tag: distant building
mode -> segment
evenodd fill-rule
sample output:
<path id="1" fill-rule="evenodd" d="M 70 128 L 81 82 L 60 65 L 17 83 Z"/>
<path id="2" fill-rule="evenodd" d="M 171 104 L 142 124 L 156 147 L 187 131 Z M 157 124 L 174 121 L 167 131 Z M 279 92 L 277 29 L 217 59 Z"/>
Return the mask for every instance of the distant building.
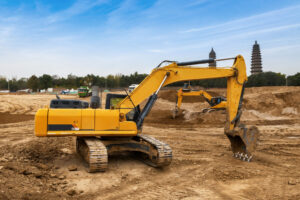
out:
<path id="1" fill-rule="evenodd" d="M 255 43 L 253 46 L 252 52 L 251 67 L 251 74 L 257 74 L 263 72 L 262 69 L 262 62 L 260 48 L 260 47 L 256 40 Z"/>
<path id="2" fill-rule="evenodd" d="M 213 48 L 212 48 L 209 54 L 209 58 L 216 59 L 216 54 Z M 212 63 L 209 63 L 209 67 L 212 68 L 216 68 L 216 62 Z"/>

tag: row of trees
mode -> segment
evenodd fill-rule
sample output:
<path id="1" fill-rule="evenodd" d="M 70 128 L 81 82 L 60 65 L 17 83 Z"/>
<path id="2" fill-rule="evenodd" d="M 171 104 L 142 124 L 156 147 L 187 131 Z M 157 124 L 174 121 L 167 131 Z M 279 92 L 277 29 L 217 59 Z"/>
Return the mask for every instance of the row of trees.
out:
<path id="1" fill-rule="evenodd" d="M 0 89 L 5 90 L 9 89 L 11 91 L 15 91 L 27 88 L 29 88 L 35 91 L 42 89 L 52 88 L 77 88 L 81 86 L 91 86 L 96 85 L 102 88 L 114 88 L 127 87 L 132 84 L 139 83 L 148 75 L 146 74 L 138 74 L 136 71 L 135 73 L 128 75 L 116 74 L 118 75 L 108 75 L 107 77 L 97 76 L 90 74 L 83 77 L 79 77 L 71 74 L 66 77 L 67 78 L 57 76 L 57 75 L 52 76 L 45 74 L 39 77 L 32 75 L 29 79 L 24 78 L 18 79 L 14 78 L 8 81 L 5 77 L 0 77 Z"/>
<path id="2" fill-rule="evenodd" d="M 296 75 L 288 76 L 286 77 L 284 74 L 272 72 L 265 72 L 251 75 L 248 77 L 248 81 L 246 83 L 246 87 L 250 87 L 271 86 L 282 86 L 286 85 L 291 86 L 300 86 L 300 73 L 294 74 Z M 202 86 L 206 88 L 223 88 L 227 86 L 227 82 L 225 77 L 221 79 L 214 79 L 206 80 L 194 81 L 193 80 L 192 85 L 197 85 Z"/>
<path id="3" fill-rule="evenodd" d="M 36 92 L 39 89 L 44 89 L 53 87 L 56 88 L 77 88 L 84 85 L 90 86 L 95 85 L 99 86 L 102 88 L 114 88 L 127 87 L 132 84 L 140 83 L 148 74 L 138 74 L 136 71 L 134 74 L 126 75 L 119 74 L 115 75 L 108 75 L 107 77 L 97 76 L 90 74 L 83 77 L 74 76 L 70 74 L 66 78 L 60 77 L 56 75 L 52 76 L 45 74 L 39 77 L 33 75 L 28 79 L 24 78 L 18 79 L 14 78 L 8 81 L 5 77 L 0 77 L 0 89 L 4 90 L 9 88 L 10 91 L 16 91 L 22 89 L 29 88 Z M 280 86 L 284 85 L 295 86 L 300 86 L 300 72 L 292 76 L 285 76 L 284 74 L 272 72 L 264 72 L 254 75 L 250 75 L 246 84 L 247 87 L 262 86 Z M 191 84 L 195 86 L 198 85 L 207 88 L 219 88 L 226 87 L 226 77 L 221 79 L 213 79 L 207 80 L 191 81 Z M 175 83 L 171 86 L 182 86 L 182 83 Z"/>

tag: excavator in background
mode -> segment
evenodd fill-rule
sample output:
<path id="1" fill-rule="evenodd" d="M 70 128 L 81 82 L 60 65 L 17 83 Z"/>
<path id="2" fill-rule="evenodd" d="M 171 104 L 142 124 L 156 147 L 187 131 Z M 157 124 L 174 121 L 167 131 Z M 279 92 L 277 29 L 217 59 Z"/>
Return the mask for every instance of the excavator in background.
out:
<path id="1" fill-rule="evenodd" d="M 107 94 L 105 108 L 97 107 L 92 101 L 89 107 L 83 102 L 76 100 L 72 100 L 56 99 L 51 101 L 50 108 L 43 108 L 38 110 L 35 116 L 35 135 L 39 137 L 49 137 L 72 136 L 76 136 L 76 148 L 78 153 L 83 157 L 87 164 L 89 172 L 105 171 L 108 166 L 108 155 L 115 152 L 126 151 L 134 151 L 148 164 L 154 167 L 161 167 L 168 166 L 172 160 L 172 150 L 169 145 L 150 136 L 143 134 L 142 128 L 145 117 L 147 116 L 158 97 L 158 93 L 161 88 L 175 82 L 227 77 L 227 102 L 226 106 L 227 116 L 224 132 L 230 142 L 234 157 L 238 158 L 245 161 L 251 161 L 254 152 L 256 148 L 259 135 L 258 129 L 254 126 L 248 127 L 240 123 L 242 111 L 242 105 L 245 81 L 247 81 L 246 68 L 244 58 L 240 55 L 233 58 L 227 58 L 234 60 L 233 66 L 225 68 L 213 68 L 193 66 L 199 64 L 210 63 L 226 59 L 217 59 L 200 60 L 188 62 L 164 61 L 157 66 L 131 93 L 126 95 L 114 94 Z M 141 110 L 140 105 L 148 97 L 148 101 Z M 163 63 L 169 63 L 168 65 L 161 67 Z"/>
<path id="2" fill-rule="evenodd" d="M 175 108 L 172 113 L 172 116 L 174 120 L 179 115 L 182 102 L 184 96 L 203 96 L 210 106 L 210 108 L 206 108 L 202 110 L 203 113 L 210 112 L 212 111 L 226 109 L 226 98 L 222 96 L 213 97 L 207 92 L 203 90 L 192 90 L 191 86 L 189 84 L 185 83 L 184 86 L 177 91 L 177 97 L 176 101 Z"/>

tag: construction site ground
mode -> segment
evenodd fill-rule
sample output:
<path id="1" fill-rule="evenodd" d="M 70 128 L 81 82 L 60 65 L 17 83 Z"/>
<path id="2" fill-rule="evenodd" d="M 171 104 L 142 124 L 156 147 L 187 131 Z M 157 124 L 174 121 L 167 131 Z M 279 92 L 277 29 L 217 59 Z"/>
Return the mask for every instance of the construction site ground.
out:
<path id="1" fill-rule="evenodd" d="M 156 169 L 144 164 L 130 153 L 123 153 L 109 156 L 109 169 L 103 173 L 88 173 L 82 160 L 74 151 L 74 137 L 66 137 L 38 138 L 34 136 L 34 115 L 37 109 L 49 104 L 56 95 L 0 95 L 0 199 L 129 199 L 228 199 L 300 199 L 300 87 L 262 87 L 258 88 L 247 88 L 245 92 L 243 109 L 242 122 L 248 125 L 255 125 L 259 128 L 261 135 L 257 151 L 251 163 L 243 162 L 232 157 L 229 142 L 223 132 L 226 114 L 224 110 L 206 113 L 200 111 L 209 105 L 199 97 L 184 97 L 182 107 L 183 111 L 178 118 L 172 120 L 172 110 L 175 106 L 176 90 L 168 89 L 160 92 L 160 97 L 145 121 L 143 132 L 169 144 L 173 150 L 173 160 L 170 166 L 162 169 Z M 207 91 L 215 95 L 225 95 L 226 89 L 211 89 Z M 78 98 L 75 96 L 61 95 L 61 98 Z"/>

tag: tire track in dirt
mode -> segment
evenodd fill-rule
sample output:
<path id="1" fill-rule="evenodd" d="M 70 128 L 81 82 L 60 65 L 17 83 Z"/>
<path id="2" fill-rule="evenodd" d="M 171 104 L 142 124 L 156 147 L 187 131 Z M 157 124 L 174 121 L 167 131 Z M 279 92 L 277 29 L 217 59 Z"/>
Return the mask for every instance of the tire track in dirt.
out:
<path id="1" fill-rule="evenodd" d="M 125 183 L 120 187 L 116 188 L 116 190 L 112 193 L 108 192 L 107 196 L 103 196 L 100 198 L 110 199 L 126 197 L 126 199 L 132 199 L 136 198 L 143 199 L 156 199 L 160 198 L 167 199 L 178 199 L 190 196 L 198 196 L 198 193 L 190 189 L 185 188 L 191 183 L 188 181 L 198 169 L 198 167 L 192 167 L 189 165 L 182 165 L 180 166 L 176 166 L 176 169 L 182 171 L 180 170 L 185 169 L 179 174 L 174 172 L 170 169 L 164 170 L 155 174 L 148 173 L 143 176 L 142 178 L 144 182 L 140 185 L 140 178 L 131 180 L 131 181 Z M 182 181 L 181 179 L 184 175 L 186 181 Z M 176 181 L 176 185 L 172 184 Z M 130 196 L 134 193 L 134 197 Z M 157 171 L 156 169 L 152 171 Z"/>

